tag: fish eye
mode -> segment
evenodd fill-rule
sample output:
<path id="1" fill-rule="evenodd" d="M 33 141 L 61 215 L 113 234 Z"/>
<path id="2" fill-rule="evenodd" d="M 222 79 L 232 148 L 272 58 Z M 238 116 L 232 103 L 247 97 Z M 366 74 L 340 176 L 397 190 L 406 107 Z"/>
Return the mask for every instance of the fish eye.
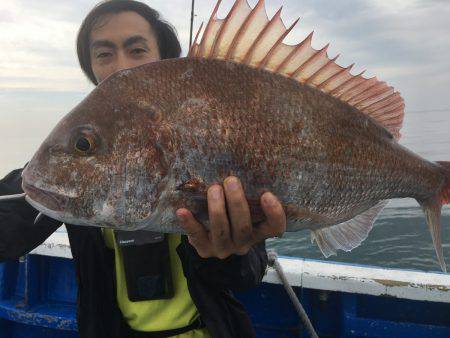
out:
<path id="1" fill-rule="evenodd" d="M 75 146 L 76 150 L 77 150 L 80 152 L 85 153 L 91 150 L 92 146 L 91 142 L 88 138 L 84 136 L 80 136 L 77 140 Z"/>
<path id="2" fill-rule="evenodd" d="M 95 132 L 92 128 L 84 126 L 73 131 L 71 144 L 75 151 L 80 155 L 90 155 L 97 150 L 99 144 L 99 140 Z"/>

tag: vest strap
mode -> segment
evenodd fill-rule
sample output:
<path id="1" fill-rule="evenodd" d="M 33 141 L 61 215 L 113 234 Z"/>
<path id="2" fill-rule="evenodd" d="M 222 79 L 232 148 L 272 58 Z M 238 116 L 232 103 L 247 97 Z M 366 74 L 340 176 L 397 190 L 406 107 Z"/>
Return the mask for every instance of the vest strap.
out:
<path id="1" fill-rule="evenodd" d="M 169 337 L 177 335 L 188 332 L 192 330 L 204 328 L 205 324 L 199 316 L 195 321 L 188 325 L 177 329 L 158 331 L 147 332 L 131 330 L 132 331 L 131 338 L 160 338 Z"/>

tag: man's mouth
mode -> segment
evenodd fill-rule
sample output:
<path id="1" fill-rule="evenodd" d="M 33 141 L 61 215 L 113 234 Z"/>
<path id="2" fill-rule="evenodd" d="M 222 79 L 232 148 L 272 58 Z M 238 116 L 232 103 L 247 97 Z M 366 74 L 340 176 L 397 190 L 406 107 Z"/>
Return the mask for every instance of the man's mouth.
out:
<path id="1" fill-rule="evenodd" d="M 62 195 L 52 192 L 47 191 L 36 187 L 23 181 L 22 184 L 22 188 L 26 194 L 28 198 L 49 209 L 53 211 L 62 211 L 64 208 L 68 200 L 68 198 Z"/>

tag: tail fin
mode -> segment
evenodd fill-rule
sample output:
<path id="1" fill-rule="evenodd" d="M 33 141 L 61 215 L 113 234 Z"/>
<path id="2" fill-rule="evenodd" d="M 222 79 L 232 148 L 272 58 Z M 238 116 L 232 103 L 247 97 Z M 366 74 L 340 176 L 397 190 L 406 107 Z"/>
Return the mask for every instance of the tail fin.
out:
<path id="1" fill-rule="evenodd" d="M 450 204 L 450 162 L 438 161 L 437 163 L 442 167 L 444 168 L 445 179 L 445 183 L 439 195 L 441 205 Z"/>
<path id="2" fill-rule="evenodd" d="M 445 181 L 441 191 L 439 191 L 437 195 L 425 201 L 419 202 L 424 210 L 426 217 L 427 223 L 430 229 L 431 235 L 437 256 L 439 263 L 441 267 L 442 271 L 447 272 L 446 265 L 444 260 L 441 239 L 441 226 L 440 222 L 442 205 L 450 204 L 450 162 L 437 162 L 444 170 L 445 177 Z"/>

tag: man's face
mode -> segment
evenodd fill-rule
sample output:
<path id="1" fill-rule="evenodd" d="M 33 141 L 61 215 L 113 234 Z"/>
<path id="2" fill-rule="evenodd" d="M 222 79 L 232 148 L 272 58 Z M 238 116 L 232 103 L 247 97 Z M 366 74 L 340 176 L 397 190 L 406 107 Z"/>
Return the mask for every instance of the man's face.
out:
<path id="1" fill-rule="evenodd" d="M 111 14 L 101 18 L 90 34 L 90 54 L 92 69 L 97 81 L 100 82 L 113 73 L 120 70 L 134 67 L 151 62 L 161 60 L 156 38 L 149 23 L 140 15 L 131 11 L 115 14 Z"/>

